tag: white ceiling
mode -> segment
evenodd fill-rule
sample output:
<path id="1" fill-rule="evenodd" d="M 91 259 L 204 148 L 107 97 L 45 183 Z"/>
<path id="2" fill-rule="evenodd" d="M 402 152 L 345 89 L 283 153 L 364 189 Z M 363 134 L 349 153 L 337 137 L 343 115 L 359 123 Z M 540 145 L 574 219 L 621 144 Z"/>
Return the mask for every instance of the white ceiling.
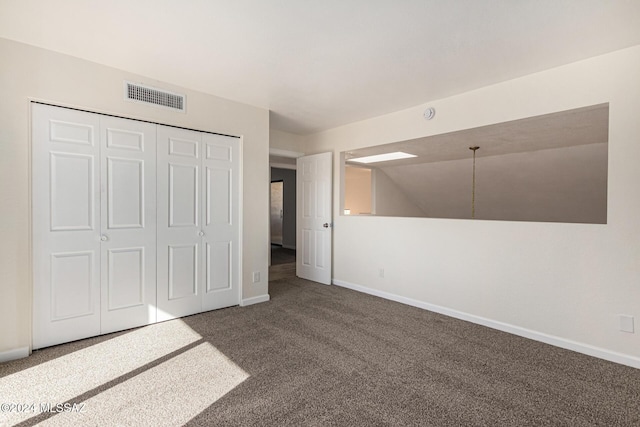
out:
<path id="1" fill-rule="evenodd" d="M 307 134 L 417 105 L 433 100 L 626 47 L 640 44 L 640 1 L 632 0 L 299 0 L 0 0 L 0 36 L 57 51 L 204 92 L 271 110 L 271 127 L 299 134 Z"/>

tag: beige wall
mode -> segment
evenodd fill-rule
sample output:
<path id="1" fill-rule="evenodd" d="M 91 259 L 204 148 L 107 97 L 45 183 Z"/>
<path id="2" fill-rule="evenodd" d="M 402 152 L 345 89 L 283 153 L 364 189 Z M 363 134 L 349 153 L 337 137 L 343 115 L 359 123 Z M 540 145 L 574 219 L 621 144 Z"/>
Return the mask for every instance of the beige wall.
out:
<path id="1" fill-rule="evenodd" d="M 303 147 L 302 144 L 303 140 L 302 136 L 279 130 L 275 129 L 270 129 L 269 133 L 270 137 L 270 143 L 269 141 L 270 148 L 274 148 L 276 149 L 297 152 L 301 152 Z"/>
<path id="2" fill-rule="evenodd" d="M 335 151 L 335 182 L 339 182 L 339 152 L 343 151 L 476 127 L 606 102 L 610 103 L 608 191 L 608 224 L 600 225 L 441 219 L 342 216 L 334 209 L 334 281 L 447 309 L 488 323 L 595 354 L 640 367 L 640 166 L 640 46 L 631 48 L 509 81 L 310 136 L 305 151 L 310 154 L 326 151 Z M 619 331 L 619 314 L 635 315 L 637 332 L 633 334 Z M 436 119 L 425 121 L 421 114 L 428 105 L 437 108 Z M 334 186 L 334 206 L 339 207 L 339 186 Z M 379 268 L 384 268 L 385 278 L 379 277 Z"/>
<path id="3" fill-rule="evenodd" d="M 268 111 L 162 83 L 115 69 L 0 38 L 0 86 L 3 94 L 0 106 L 0 219 L 0 353 L 31 346 L 31 308 L 30 253 L 29 155 L 30 99 L 42 100 L 55 104 L 189 128 L 241 136 L 243 140 L 243 267 L 242 278 L 244 299 L 268 294 L 266 281 L 256 284 L 251 283 L 252 271 L 260 271 L 263 278 L 267 278 L 268 242 L 268 214 L 269 169 L 268 165 L 269 115 Z M 187 113 L 177 113 L 158 108 L 127 102 L 123 98 L 123 80 L 138 82 L 185 94 L 187 98 Z"/>

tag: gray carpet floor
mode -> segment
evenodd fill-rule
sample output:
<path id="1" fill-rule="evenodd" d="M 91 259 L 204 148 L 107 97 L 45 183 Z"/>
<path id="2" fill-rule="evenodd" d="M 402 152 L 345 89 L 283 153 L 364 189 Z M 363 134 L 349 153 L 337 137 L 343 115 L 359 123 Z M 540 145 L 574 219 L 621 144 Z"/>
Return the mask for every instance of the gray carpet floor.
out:
<path id="1" fill-rule="evenodd" d="M 270 281 L 271 301 L 243 308 L 236 307 L 195 315 L 181 320 L 248 374 L 248 378 L 190 420 L 189 426 L 382 426 L 640 426 L 640 371 L 437 314 L 334 286 L 326 286 L 291 277 Z M 0 365 L 0 383 L 3 377 L 118 335 L 114 334 L 36 351 L 30 358 Z M 52 415 L 30 418 L 20 425 L 32 425 Z M 86 394 L 98 397 L 109 384 Z M 118 382 L 142 374 L 143 369 L 132 372 Z"/>

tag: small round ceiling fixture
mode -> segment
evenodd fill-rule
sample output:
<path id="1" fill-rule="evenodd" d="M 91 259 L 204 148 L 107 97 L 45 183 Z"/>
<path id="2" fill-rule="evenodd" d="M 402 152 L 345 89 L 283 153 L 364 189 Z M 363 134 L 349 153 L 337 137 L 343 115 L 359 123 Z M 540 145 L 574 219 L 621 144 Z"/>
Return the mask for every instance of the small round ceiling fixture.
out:
<path id="1" fill-rule="evenodd" d="M 423 115 L 426 120 L 430 120 L 434 118 L 436 112 L 435 109 L 436 108 L 430 107 L 424 111 Z"/>

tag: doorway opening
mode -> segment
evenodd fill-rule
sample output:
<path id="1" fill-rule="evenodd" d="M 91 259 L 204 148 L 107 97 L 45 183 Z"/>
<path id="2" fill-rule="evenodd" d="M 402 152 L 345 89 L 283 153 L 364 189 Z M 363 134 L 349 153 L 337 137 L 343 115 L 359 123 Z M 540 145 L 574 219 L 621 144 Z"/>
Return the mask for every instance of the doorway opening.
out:
<path id="1" fill-rule="evenodd" d="M 272 167 L 271 172 L 270 197 L 270 245 L 271 266 L 275 265 L 290 264 L 295 265 L 296 259 L 296 173 L 295 169 L 288 169 Z"/>
<path id="2" fill-rule="evenodd" d="M 305 156 L 301 153 L 292 153 L 284 150 L 270 149 L 271 182 L 283 180 L 282 237 L 282 247 L 270 242 L 269 261 L 269 281 L 276 280 L 277 272 L 284 266 L 291 267 L 288 271 L 291 275 L 325 284 L 331 284 L 332 272 L 332 222 L 333 153 L 329 152 Z M 285 264 L 277 264 L 279 254 L 274 254 L 274 250 L 284 249 L 297 250 L 288 257 Z M 279 206 L 273 207 L 274 219 L 279 219 Z"/>

